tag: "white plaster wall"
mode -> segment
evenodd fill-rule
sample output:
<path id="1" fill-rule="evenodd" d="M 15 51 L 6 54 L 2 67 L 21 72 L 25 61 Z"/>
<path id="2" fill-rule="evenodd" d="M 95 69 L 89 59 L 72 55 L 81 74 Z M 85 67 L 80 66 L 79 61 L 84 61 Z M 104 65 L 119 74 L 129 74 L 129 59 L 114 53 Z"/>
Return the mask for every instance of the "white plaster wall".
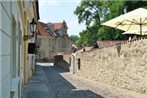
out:
<path id="1" fill-rule="evenodd" d="M 7 75 L 10 74 L 10 39 L 2 33 L 0 36 L 2 36 L 2 38 L 1 38 L 2 40 L 1 41 L 2 41 L 2 45 L 1 45 L 2 46 L 1 49 L 3 49 L 2 51 L 1 51 L 2 53 L 1 53 L 2 55 L 1 55 L 1 59 L 2 61 L 1 61 L 1 64 L 2 66 L 1 67 L 2 68 L 1 75 L 2 75 L 2 82 L 4 77 L 5 78 Z M 4 50 L 4 48 L 5 48 L 5 51 L 4 52 L 5 52 L 5 54 L 3 54 L 3 50 Z M 5 42 L 9 43 L 6 45 L 6 44 L 4 44 Z M 8 46 L 6 48 L 4 46 Z M 4 47 L 4 48 L 3 47 Z"/>
<path id="2" fill-rule="evenodd" d="M 15 78 L 12 78 L 11 75 L 10 69 L 12 65 L 12 47 L 12 34 L 15 33 L 16 33 L 16 36 L 18 36 L 21 30 L 22 33 L 21 38 L 22 44 L 20 48 L 20 53 L 18 53 L 19 46 L 18 44 L 19 40 L 17 38 L 16 47 L 16 76 L 16 80 L 19 80 L 19 78 L 21 82 L 20 85 L 22 84 L 23 74 L 23 64 L 24 66 L 23 59 L 23 42 L 22 37 L 23 39 L 24 22 L 23 24 L 22 17 L 20 11 L 24 10 L 25 9 L 20 10 L 18 4 L 18 2 L 13 0 L 0 0 L 0 98 L 10 98 L 10 92 L 12 88 L 12 86 L 17 88 L 14 98 L 18 98 L 18 87 L 15 86 L 18 86 L 19 81 L 16 82 L 16 84 L 17 85 L 13 85 L 14 80 Z M 16 24 L 16 32 L 12 32 L 12 20 L 13 20 L 12 16 L 14 17 Z M 18 74 L 18 66 L 20 66 L 20 74 L 21 72 L 20 78 L 17 76 Z M 29 17 L 30 19 L 30 16 L 32 20 L 33 12 Z M 20 23 L 20 27 L 18 26 Z M 19 54 L 20 56 L 20 57 L 18 56 Z M 20 64 L 19 62 L 20 59 Z M 30 20 L 29 18 L 28 20 Z"/>
<path id="3" fill-rule="evenodd" d="M 8 37 L 6 34 L 7 33 L 1 32 L 0 37 L 1 35 L 1 50 L 0 55 L 3 55 L 1 56 L 6 55 L 10 55 L 10 43 L 11 39 L 9 35 Z"/>
<path id="4" fill-rule="evenodd" d="M 2 4 L 4 8 L 7 12 L 8 16 L 11 17 L 11 13 L 9 12 L 11 9 L 11 5 L 10 7 L 11 3 L 10 5 L 10 0 L 2 0 Z"/>
<path id="5" fill-rule="evenodd" d="M 16 33 L 19 33 L 18 28 L 18 22 L 20 15 L 19 17 L 19 12 L 17 2 L 11 1 L 13 2 L 9 1 L 2 1 L 0 4 L 0 85 L 1 83 L 0 88 L 0 98 L 10 98 L 10 93 L 12 85 L 11 86 L 12 79 L 10 71 L 10 66 L 12 66 L 12 55 L 11 57 L 12 52 L 11 48 L 12 42 L 11 44 L 12 40 L 12 35 L 14 32 L 12 34 L 12 16 L 13 16 L 16 22 L 16 28 L 17 26 Z M 17 44 L 16 50 L 17 48 L 16 57 L 17 61 L 16 62 L 16 74 L 18 74 L 18 46 Z M 15 98 L 19 97 L 18 96 L 16 91 L 16 93 Z"/>
<path id="6" fill-rule="evenodd" d="M 2 90 L 1 94 L 1 98 L 10 98 L 10 74 L 9 74 L 5 77 L 3 77 L 3 80 L 1 84 L 1 90 Z"/>
<path id="7" fill-rule="evenodd" d="M 0 26 L 0 85 L 1 83 L 0 88 L 0 98 L 10 98 L 10 55 L 11 57 L 10 49 L 11 33 L 11 22 L 10 13 L 11 15 L 10 7 L 10 3 L 8 2 L 1 2 L 0 5 L 0 23 L 1 21 Z"/>
<path id="8" fill-rule="evenodd" d="M 0 66 L 0 98 L 2 96 L 1 93 L 2 92 L 1 87 L 1 78 L 2 80 L 1 76 L 2 78 L 1 73 L 1 65 Z M 2 64 L 1 60 L 1 56 L 0 58 L 0 65 L 1 63 Z M 0 48 L 1 46 L 1 40 L 0 41 Z M 1 33 L 1 32 L 0 31 L 0 33 Z M 1 38 L 1 35 L 0 37 Z"/>
<path id="9" fill-rule="evenodd" d="M 6 13 L 6 6 L 4 4 L 6 3 L 2 4 L 4 3 L 2 1 L 0 4 L 0 8 L 1 10 L 0 11 L 1 15 L 0 13 L 1 18 L 0 25 L 1 28 L 0 29 L 4 31 L 7 35 L 11 36 L 10 28 L 11 29 L 10 27 L 11 19 L 9 15 L 11 12 L 9 9 Z"/>

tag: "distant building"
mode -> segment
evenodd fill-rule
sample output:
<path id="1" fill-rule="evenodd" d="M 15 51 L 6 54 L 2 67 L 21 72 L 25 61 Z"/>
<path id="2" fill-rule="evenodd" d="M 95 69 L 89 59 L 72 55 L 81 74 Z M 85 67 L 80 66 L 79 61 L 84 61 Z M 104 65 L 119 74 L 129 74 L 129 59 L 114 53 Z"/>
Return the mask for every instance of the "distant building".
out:
<path id="1" fill-rule="evenodd" d="M 55 55 L 63 54 L 66 53 L 70 53 L 72 46 L 72 42 L 69 38 L 67 32 L 68 27 L 67 26 L 65 21 L 58 23 L 48 23 L 38 22 L 38 28 L 37 41 L 39 46 L 39 50 L 37 56 L 37 58 L 38 60 L 53 61 Z"/>

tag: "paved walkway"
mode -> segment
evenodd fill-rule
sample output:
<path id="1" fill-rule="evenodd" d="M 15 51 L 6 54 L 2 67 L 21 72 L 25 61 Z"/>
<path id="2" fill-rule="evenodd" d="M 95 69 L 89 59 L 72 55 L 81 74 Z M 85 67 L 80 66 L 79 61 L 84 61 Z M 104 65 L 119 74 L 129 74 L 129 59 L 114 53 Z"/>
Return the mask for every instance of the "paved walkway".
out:
<path id="1" fill-rule="evenodd" d="M 23 93 L 23 98 L 56 98 L 54 95 L 50 86 L 48 86 L 48 82 L 46 77 L 43 71 L 41 66 L 37 66 L 36 73 L 36 75 L 32 77 L 32 78 L 26 86 Z"/>
<path id="2" fill-rule="evenodd" d="M 28 84 L 25 88 L 23 97 L 26 98 L 147 98 L 147 96 L 137 93 L 126 90 L 124 90 L 116 88 L 102 84 L 90 81 L 89 80 L 78 77 L 77 76 L 63 70 L 59 68 L 52 66 L 37 66 L 37 74 L 30 80 Z"/>

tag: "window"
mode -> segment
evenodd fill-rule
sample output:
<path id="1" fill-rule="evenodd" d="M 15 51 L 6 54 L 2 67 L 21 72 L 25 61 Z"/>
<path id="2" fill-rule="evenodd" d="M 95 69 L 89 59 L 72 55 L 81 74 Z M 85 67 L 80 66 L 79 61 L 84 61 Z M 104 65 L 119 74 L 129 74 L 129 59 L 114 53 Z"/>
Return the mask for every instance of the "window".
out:
<path id="1" fill-rule="evenodd" d="M 11 58 L 11 63 L 12 61 L 11 65 L 12 63 L 11 68 L 11 75 L 12 77 L 16 77 L 16 22 L 13 16 L 12 20 L 13 18 L 12 22 L 13 20 L 12 25 L 12 35 L 11 48 L 11 54 L 12 52 Z"/>
<path id="2" fill-rule="evenodd" d="M 61 44 L 62 48 L 66 48 L 66 40 L 62 39 Z"/>
<path id="3" fill-rule="evenodd" d="M 41 39 L 37 39 L 37 43 L 40 48 L 41 45 Z"/>

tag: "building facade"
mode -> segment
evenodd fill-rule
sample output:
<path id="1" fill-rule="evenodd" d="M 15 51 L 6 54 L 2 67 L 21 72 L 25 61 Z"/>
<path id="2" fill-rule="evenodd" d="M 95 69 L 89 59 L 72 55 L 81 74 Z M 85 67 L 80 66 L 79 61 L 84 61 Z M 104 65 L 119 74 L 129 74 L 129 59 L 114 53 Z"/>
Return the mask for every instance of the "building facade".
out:
<path id="1" fill-rule="evenodd" d="M 55 55 L 63 54 L 66 53 L 70 53 L 72 45 L 72 41 L 69 38 L 67 32 L 68 27 L 67 26 L 65 21 L 64 21 L 60 23 L 46 23 L 46 24 L 42 22 L 40 22 L 38 23 L 38 27 L 37 42 L 39 43 L 39 47 L 40 47 L 37 55 L 37 59 L 40 60 L 49 61 L 53 61 Z"/>
<path id="2" fill-rule="evenodd" d="M 21 98 L 23 87 L 24 83 L 27 83 L 28 79 L 27 77 L 28 73 L 29 73 L 27 69 L 28 67 L 28 56 L 27 52 L 28 44 L 28 40 L 24 41 L 24 35 L 26 35 L 30 33 L 28 26 L 29 21 L 34 17 L 37 21 L 38 17 L 38 14 L 37 16 L 35 15 L 39 13 L 38 12 L 36 8 L 38 7 L 37 2 L 38 1 L 32 0 L 26 0 L 28 1 L 22 0 L 14 1 L 8 0 L 10 1 L 1 0 L 0 3 L 0 98 Z"/>

